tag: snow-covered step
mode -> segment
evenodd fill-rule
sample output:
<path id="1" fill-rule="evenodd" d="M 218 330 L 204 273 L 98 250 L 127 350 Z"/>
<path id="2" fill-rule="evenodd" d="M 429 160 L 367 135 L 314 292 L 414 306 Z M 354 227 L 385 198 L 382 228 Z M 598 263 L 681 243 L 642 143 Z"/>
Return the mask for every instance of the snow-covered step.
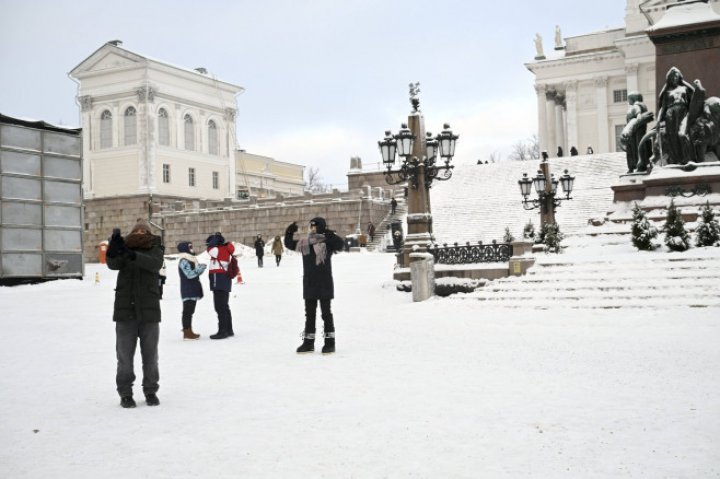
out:
<path id="1" fill-rule="evenodd" d="M 574 280 L 570 283 L 557 281 L 551 283 L 539 281 L 535 282 L 523 282 L 496 284 L 488 283 L 483 289 L 483 291 L 499 292 L 506 291 L 542 291 L 562 289 L 568 291 L 623 291 L 639 287 L 636 281 L 618 281 L 608 284 L 599 280 L 593 281 L 581 282 Z M 695 289 L 711 291 L 716 290 L 720 287 L 720 278 L 714 278 L 712 279 L 697 281 L 693 281 L 691 287 Z M 665 282 L 654 284 L 646 283 L 644 286 L 649 289 L 666 290 L 673 290 L 677 289 L 679 285 Z M 687 286 L 683 284 L 683 289 Z"/>

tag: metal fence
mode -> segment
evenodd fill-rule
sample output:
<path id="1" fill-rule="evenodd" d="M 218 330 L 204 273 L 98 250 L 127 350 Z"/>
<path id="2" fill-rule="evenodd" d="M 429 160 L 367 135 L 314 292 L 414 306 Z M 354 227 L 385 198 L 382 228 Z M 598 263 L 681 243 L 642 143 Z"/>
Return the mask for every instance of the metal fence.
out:
<path id="1" fill-rule="evenodd" d="M 428 252 L 432 254 L 436 263 L 452 265 L 457 264 L 489 263 L 500 262 L 507 262 L 513 254 L 513 248 L 512 244 L 506 243 L 498 243 L 494 242 L 491 244 L 483 244 L 481 241 L 474 245 L 468 242 L 464 245 L 455 244 L 449 247 L 446 242 L 443 246 L 435 244 L 429 247 Z"/>

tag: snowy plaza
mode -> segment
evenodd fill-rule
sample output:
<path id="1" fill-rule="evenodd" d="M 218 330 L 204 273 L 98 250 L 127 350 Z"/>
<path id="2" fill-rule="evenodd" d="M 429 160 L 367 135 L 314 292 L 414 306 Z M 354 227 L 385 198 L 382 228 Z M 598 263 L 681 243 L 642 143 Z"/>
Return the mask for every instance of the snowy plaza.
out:
<path id="1" fill-rule="evenodd" d="M 397 292 L 389 279 L 395 257 L 383 253 L 340 254 L 335 258 L 337 354 L 296 355 L 302 321 L 300 256 L 285 256 L 280 267 L 257 268 L 254 257 L 246 256 L 240 261 L 245 284 L 235 286 L 231 298 L 236 336 L 219 342 L 207 339 L 217 326 L 210 296 L 199 302 L 194 322 L 200 341 L 182 341 L 177 265 L 169 260 L 160 337 L 160 407 L 148 408 L 141 399 L 139 353 L 136 359 L 138 408 L 120 409 L 115 388 L 114 325 L 111 321 L 115 274 L 103 265 L 88 264 L 84 281 L 70 280 L 0 289 L 0 361 L 5 367 L 0 383 L 0 461 L 5 478 L 33 478 L 350 477 L 362 478 L 593 477 L 710 478 L 720 475 L 720 453 L 716 446 L 720 427 L 719 377 L 720 331 L 718 308 L 654 307 L 650 299 L 640 308 L 601 309 L 498 307 L 460 295 L 413 304 L 410 294 Z M 576 257 L 596 254 L 578 246 Z M 705 254 L 717 259 L 717 248 L 706 248 Z M 613 282 L 600 276 L 597 284 Z"/>

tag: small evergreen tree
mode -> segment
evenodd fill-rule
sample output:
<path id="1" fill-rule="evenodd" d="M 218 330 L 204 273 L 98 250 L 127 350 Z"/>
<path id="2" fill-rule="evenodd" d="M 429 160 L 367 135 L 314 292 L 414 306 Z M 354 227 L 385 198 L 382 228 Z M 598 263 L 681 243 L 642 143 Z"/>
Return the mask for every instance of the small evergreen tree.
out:
<path id="1" fill-rule="evenodd" d="M 534 240 L 535 238 L 535 229 L 533 224 L 532 221 L 528 221 L 528 223 L 524 226 L 523 233 L 523 238 L 525 239 Z"/>
<path id="2" fill-rule="evenodd" d="M 708 201 L 701 211 L 701 220 L 696 231 L 696 246 L 712 246 L 718 244 L 720 241 L 720 225 L 715 218 L 714 213 Z"/>
<path id="3" fill-rule="evenodd" d="M 689 249 L 690 245 L 689 235 L 685 229 L 684 222 L 682 219 L 680 210 L 675 206 L 673 198 L 668 208 L 666 220 L 663 230 L 665 234 L 664 242 L 671 251 L 679 251 L 681 252 Z"/>
<path id="4" fill-rule="evenodd" d="M 507 227 L 506 226 L 505 231 L 503 238 L 503 242 L 506 243 L 512 243 L 515 239 L 511 232 L 510 231 L 509 227 Z"/>
<path id="5" fill-rule="evenodd" d="M 653 250 L 656 246 L 652 240 L 657 237 L 658 233 L 657 228 L 650 223 L 645 213 L 636 202 L 633 211 L 633 221 L 631 229 L 632 239 L 633 245 L 639 250 Z"/>
<path id="6" fill-rule="evenodd" d="M 543 226 L 541 232 L 545 246 L 545 250 L 549 252 L 560 253 L 561 243 L 565 236 L 560 232 L 559 226 L 555 223 L 549 223 L 544 225 Z"/>

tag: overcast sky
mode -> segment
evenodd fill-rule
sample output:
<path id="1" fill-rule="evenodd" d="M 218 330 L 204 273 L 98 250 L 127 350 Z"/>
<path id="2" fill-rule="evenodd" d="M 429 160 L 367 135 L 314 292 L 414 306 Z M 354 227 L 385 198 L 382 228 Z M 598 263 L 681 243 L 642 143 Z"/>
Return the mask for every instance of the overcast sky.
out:
<path id="1" fill-rule="evenodd" d="M 505 156 L 514 142 L 536 133 L 536 102 L 532 74 L 522 65 L 535 57 L 534 34 L 540 32 L 546 53 L 553 49 L 554 26 L 560 25 L 563 37 L 623 26 L 625 0 L 533 0 L 496 2 L 472 0 L 423 1 L 353 0 L 120 1 L 116 2 L 77 0 L 70 1 L 0 0 L 0 113 L 12 116 L 34 118 L 66 125 L 79 125 L 79 110 L 75 103 L 76 85 L 66 74 L 108 40 L 121 39 L 125 49 L 187 68 L 204 67 L 216 78 L 243 86 L 247 90 L 237 97 L 237 147 L 280 160 L 318 167 L 325 182 L 344 187 L 351 156 L 360 156 L 366 168 L 380 161 L 377 143 L 387 128 L 396 131 L 410 111 L 407 84 L 419 80 L 421 105 L 428 130 L 438 132 L 446 121 L 460 135 L 455 161 L 473 163 L 497 151 Z"/>

